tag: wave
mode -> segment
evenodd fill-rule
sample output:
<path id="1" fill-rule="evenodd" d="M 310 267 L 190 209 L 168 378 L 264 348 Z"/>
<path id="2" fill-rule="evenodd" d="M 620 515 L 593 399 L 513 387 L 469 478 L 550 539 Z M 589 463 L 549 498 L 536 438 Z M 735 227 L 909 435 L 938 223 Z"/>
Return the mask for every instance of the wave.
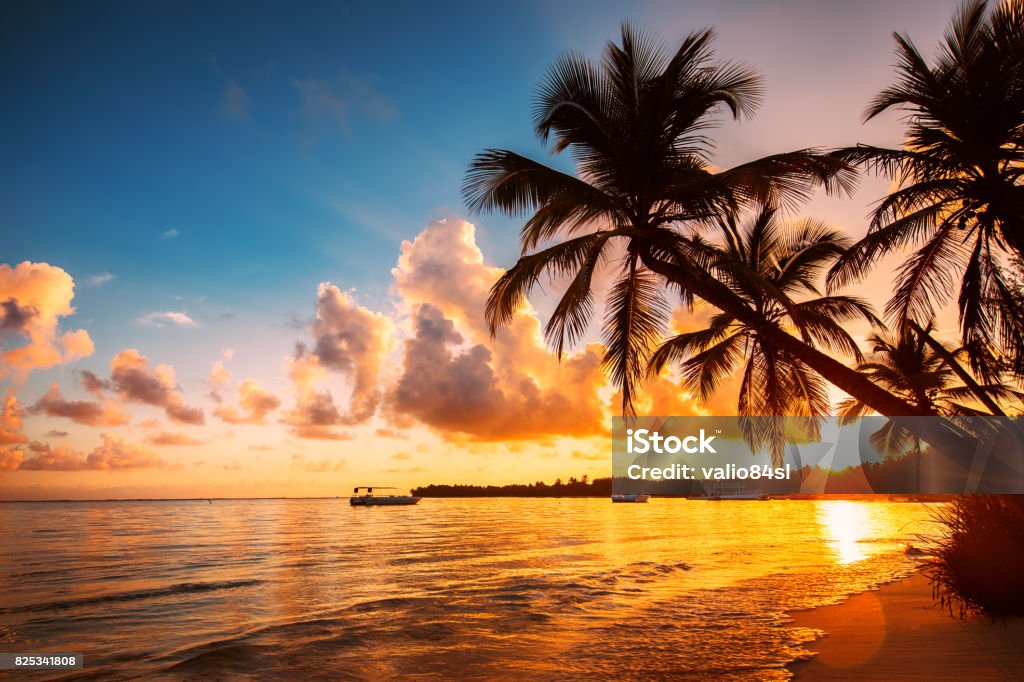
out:
<path id="1" fill-rule="evenodd" d="M 161 588 L 130 591 L 84 598 L 40 603 L 5 609 L 0 609 L 0 614 L 8 614 L 72 609 L 96 605 L 126 602 L 195 593 L 199 593 L 255 586 L 267 582 L 262 580 L 235 580 L 225 581 L 190 583 L 181 583 Z"/>

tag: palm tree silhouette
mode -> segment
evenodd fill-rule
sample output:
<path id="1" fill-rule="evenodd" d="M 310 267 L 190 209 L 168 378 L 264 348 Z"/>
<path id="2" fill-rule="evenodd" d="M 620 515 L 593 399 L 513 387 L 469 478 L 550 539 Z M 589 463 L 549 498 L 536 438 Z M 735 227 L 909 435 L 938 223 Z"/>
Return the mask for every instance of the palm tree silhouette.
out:
<path id="1" fill-rule="evenodd" d="M 1020 394 L 1001 384 L 983 385 L 958 384 L 959 373 L 954 365 L 965 352 L 963 348 L 935 347 L 937 343 L 931 335 L 935 327 L 930 320 L 924 327 L 906 328 L 900 335 L 893 335 L 873 333 L 867 339 L 873 350 L 871 358 L 860 363 L 857 368 L 879 384 L 908 401 L 938 414 L 950 416 L 979 416 L 987 413 L 971 405 L 981 393 L 993 398 L 1019 399 Z M 920 472 L 921 442 L 918 436 L 899 422 L 891 420 L 868 438 L 876 449 L 885 456 L 898 456 L 911 452 L 915 453 L 915 469 L 916 489 L 920 493 Z M 837 410 L 841 424 L 848 424 L 873 411 L 861 401 L 851 398 L 840 403 Z"/>
<path id="2" fill-rule="evenodd" d="M 723 216 L 766 205 L 792 207 L 822 184 L 830 193 L 850 190 L 856 179 L 849 166 L 838 157 L 807 150 L 774 155 L 716 172 L 708 161 L 713 145 L 708 133 L 723 106 L 737 118 L 752 113 L 760 99 L 760 78 L 746 66 L 713 60 L 711 30 L 691 33 L 671 55 L 627 23 L 622 26 L 621 44 L 609 43 L 599 65 L 576 53 L 561 57 L 550 69 L 537 94 L 533 111 L 534 132 L 557 153 L 570 150 L 580 177 L 564 173 L 510 151 L 489 148 L 472 161 L 462 189 L 471 212 L 500 211 L 510 215 L 531 214 L 521 230 L 522 257 L 493 285 L 485 313 L 493 333 L 509 322 L 544 273 L 571 279 L 544 332 L 558 353 L 581 337 L 594 314 L 592 278 L 599 264 L 614 258 L 619 273 L 607 296 L 604 324 L 605 366 L 622 393 L 624 413 L 633 413 L 633 399 L 646 371 L 647 358 L 663 337 L 670 308 L 665 292 L 670 287 L 688 303 L 699 297 L 727 314 L 785 353 L 882 414 L 915 415 L 922 411 L 784 329 L 712 273 L 705 254 L 681 228 L 715 228 Z M 766 289 L 763 295 L 785 301 L 775 290 Z"/>
<path id="3" fill-rule="evenodd" d="M 851 296 L 822 296 L 816 288 L 821 274 L 851 244 L 842 234 L 817 221 L 807 220 L 792 225 L 780 225 L 774 209 L 765 208 L 741 229 L 732 215 L 721 223 L 722 244 L 705 243 L 699 234 L 691 237 L 705 253 L 711 271 L 764 319 L 777 326 L 796 330 L 806 344 L 853 357 L 857 361 L 864 361 L 857 344 L 843 324 L 862 319 L 876 326 L 882 325 L 865 301 Z M 678 335 L 667 339 L 651 357 L 650 374 L 659 374 L 667 364 L 678 365 L 683 387 L 703 401 L 709 400 L 723 380 L 735 375 L 742 365 L 738 407 L 744 436 L 755 453 L 767 445 L 774 464 L 782 464 L 786 439 L 785 428 L 798 428 L 814 440 L 820 439 L 820 419 L 830 413 L 831 404 L 825 380 L 808 365 L 727 312 L 714 315 L 705 329 Z M 773 415 L 785 415 L 801 419 L 759 418 Z"/>
<path id="4" fill-rule="evenodd" d="M 1005 2 L 989 12 L 985 0 L 973 0 L 962 5 L 952 21 L 932 66 L 927 62 L 908 36 L 897 34 L 898 82 L 880 93 L 865 111 L 868 120 L 892 108 L 906 111 L 907 130 L 904 148 L 897 150 L 862 145 L 837 154 L 843 158 L 891 176 L 898 187 L 876 206 L 867 236 L 840 260 L 828 277 L 831 285 L 843 286 L 866 275 L 882 255 L 913 245 L 918 248 L 899 270 L 897 287 L 886 311 L 901 326 L 912 320 L 922 325 L 933 316 L 935 302 L 948 300 L 957 290 L 962 338 L 975 372 L 991 380 L 1000 369 L 990 353 L 994 341 L 1015 361 L 1017 373 L 1024 377 L 1024 305 L 1013 294 L 1013 283 L 1004 264 L 1006 256 L 1024 253 L 1024 89 L 1024 6 L 1019 2 Z"/>

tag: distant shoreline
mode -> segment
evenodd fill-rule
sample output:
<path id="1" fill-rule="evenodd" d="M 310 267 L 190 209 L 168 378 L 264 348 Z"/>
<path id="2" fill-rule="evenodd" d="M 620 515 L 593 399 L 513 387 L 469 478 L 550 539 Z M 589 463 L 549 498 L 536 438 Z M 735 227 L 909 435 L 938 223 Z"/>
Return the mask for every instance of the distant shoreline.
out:
<path id="1" fill-rule="evenodd" d="M 198 502 L 280 500 L 348 500 L 350 495 L 341 496 L 263 497 L 130 498 L 98 498 L 42 500 L 38 499 L 18 499 L 0 500 L 0 504 L 22 504 L 26 503 L 39 504 L 57 503 L 138 502 Z M 916 495 L 894 495 L 886 493 L 868 494 L 851 494 L 838 493 L 830 494 L 803 495 L 799 494 L 781 495 L 772 495 L 769 499 L 778 501 L 823 500 L 871 501 L 887 501 L 897 503 L 931 503 L 948 502 L 957 496 L 948 494 Z M 425 499 L 607 499 L 609 495 L 593 493 L 581 494 L 566 493 L 560 494 L 485 494 L 452 495 L 438 494 L 418 494 Z M 683 495 L 661 495 L 653 494 L 651 499 L 689 499 Z M 722 500 L 727 503 L 736 500 Z"/>

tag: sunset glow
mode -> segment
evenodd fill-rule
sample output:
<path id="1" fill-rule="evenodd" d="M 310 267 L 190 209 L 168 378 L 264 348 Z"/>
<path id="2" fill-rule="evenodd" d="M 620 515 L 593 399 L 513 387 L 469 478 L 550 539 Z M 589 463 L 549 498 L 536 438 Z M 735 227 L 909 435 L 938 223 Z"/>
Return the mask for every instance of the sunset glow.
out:
<path id="1" fill-rule="evenodd" d="M 517 253 L 515 221 L 489 215 L 469 223 L 457 189 L 466 163 L 474 152 L 505 138 L 533 153 L 526 103 L 551 54 L 599 45 L 622 18 L 609 6 L 556 30 L 528 18 L 540 7 L 518 13 L 514 22 L 529 23 L 530 53 L 497 64 L 502 92 L 518 105 L 509 110 L 489 86 L 472 86 L 474 53 L 512 48 L 508 38 L 465 31 L 440 54 L 413 12 L 388 29 L 400 44 L 429 57 L 419 78 L 400 78 L 383 42 L 321 29 L 339 22 L 304 14 L 302 56 L 287 49 L 299 39 L 287 37 L 268 53 L 257 26 L 281 23 L 253 10 L 252 24 L 227 46 L 203 33 L 182 63 L 164 63 L 160 40 L 106 25 L 104 43 L 139 51 L 128 61 L 98 51 L 82 63 L 70 53 L 25 53 L 30 42 L 62 42 L 43 15 L 27 18 L 19 36 L 9 36 L 5 90 L 20 93 L 5 114 L 7 181 L 1 191 L 6 228 L 0 292 L 5 307 L 0 386 L 5 403 L 0 459 L 0 496 L 11 498 L 170 497 L 337 495 L 358 483 L 505 482 L 608 475 L 608 435 L 619 399 L 601 367 L 600 327 L 596 322 L 560 362 L 543 340 L 543 329 L 566 282 L 550 282 L 493 341 L 482 316 L 488 289 Z M 638 21 L 650 15 L 668 40 L 698 25 L 728 24 L 716 47 L 726 56 L 756 63 L 766 76 L 768 98 L 756 118 L 722 126 L 714 163 L 723 167 L 768 151 L 866 141 L 898 145 L 903 133 L 895 115 L 862 126 L 857 113 L 888 76 L 891 27 L 913 30 L 927 44 L 938 34 L 954 4 L 921 2 L 857 11 L 815 8 L 816 22 L 845 28 L 818 59 L 799 59 L 784 47 L 801 27 L 778 24 L 778 10 L 711 4 L 674 10 L 635 7 Z M 707 405 L 691 398 L 670 372 L 649 381 L 636 403 L 644 414 L 733 414 L 737 382 L 726 382 Z M 862 235 L 868 209 L 886 189 L 886 179 L 866 177 L 851 200 L 817 195 L 802 211 Z M 700 328 L 708 314 L 678 309 L 671 331 Z M 141 103 L 164 88 L 182 110 L 164 112 Z M 110 82 L 85 98 L 78 95 L 76 73 Z M 892 287 L 875 276 L 856 293 L 883 298 Z M 33 71 L 61 73 L 44 88 L 28 83 Z M 43 109 L 68 112 L 48 128 L 35 113 Z M 611 285 L 611 273 L 596 273 L 597 292 Z M 118 93 L 143 88 L 129 104 Z M 823 33 L 810 35 L 810 45 L 824 45 Z M 460 88 L 440 97 L 454 76 Z M 147 65 L 144 78 L 128 64 Z M 850 22 L 863 24 L 854 40 Z"/>

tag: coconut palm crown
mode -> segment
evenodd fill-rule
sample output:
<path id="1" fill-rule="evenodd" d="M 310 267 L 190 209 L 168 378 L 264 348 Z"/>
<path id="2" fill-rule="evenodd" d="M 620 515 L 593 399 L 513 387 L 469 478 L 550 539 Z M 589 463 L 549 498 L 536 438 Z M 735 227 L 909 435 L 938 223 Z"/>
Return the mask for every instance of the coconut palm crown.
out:
<path id="1" fill-rule="evenodd" d="M 858 370 L 868 375 L 876 382 L 911 402 L 940 414 L 952 417 L 990 415 L 979 406 L 985 396 L 1008 404 L 1021 399 L 1021 394 L 1000 383 L 970 386 L 959 382 L 957 358 L 966 354 L 965 349 L 940 346 L 930 336 L 935 328 L 930 321 L 925 327 L 906 328 L 899 334 L 873 333 L 867 339 L 872 349 L 869 357 L 857 366 Z M 870 441 L 880 453 L 886 456 L 898 456 L 915 449 L 920 457 L 920 438 L 909 429 L 895 420 L 891 420 L 870 436 Z M 848 424 L 873 411 L 861 401 L 851 398 L 840 403 L 837 410 L 841 424 Z M 1019 434 L 1007 428 L 1008 436 L 1019 440 Z M 966 428 L 970 423 L 960 422 Z"/>
<path id="2" fill-rule="evenodd" d="M 974 371 L 991 380 L 999 370 L 999 349 L 1016 363 L 1018 374 L 1024 375 L 1024 308 L 1014 295 L 1006 267 L 1007 257 L 1024 253 L 1024 41 L 1024 2 L 1007 1 L 990 10 L 985 0 L 973 0 L 960 6 L 932 63 L 928 63 L 908 36 L 896 34 L 898 82 L 881 92 L 865 111 L 867 120 L 893 108 L 906 113 L 906 137 L 903 149 L 887 149 L 863 145 L 838 153 L 842 157 L 893 177 L 898 186 L 876 206 L 867 236 L 837 263 L 829 282 L 840 287 L 866 275 L 884 254 L 916 248 L 899 271 L 896 289 L 886 311 L 900 327 L 910 320 L 923 325 L 933 316 L 935 306 L 957 295 L 963 344 L 968 349 Z"/>
<path id="3" fill-rule="evenodd" d="M 485 312 L 493 333 L 509 322 L 543 274 L 570 280 L 544 331 L 558 354 L 583 336 L 594 313 L 592 278 L 601 263 L 613 262 L 617 275 L 604 303 L 605 366 L 622 393 L 624 413 L 630 413 L 651 352 L 662 341 L 671 307 L 665 291 L 671 286 L 688 303 L 699 297 L 747 324 L 851 394 L 859 395 L 883 414 L 916 414 L 918 410 L 785 330 L 711 273 L 704 253 L 684 229 L 715 229 L 723 217 L 767 205 L 793 207 L 822 185 L 831 193 L 851 190 L 856 176 L 843 160 L 811 149 L 773 155 L 721 171 L 711 167 L 713 144 L 708 134 L 723 109 L 738 119 L 753 113 L 761 97 L 760 77 L 744 65 L 716 60 L 711 49 L 712 31 L 692 32 L 672 54 L 627 23 L 622 27 L 620 44 L 609 43 L 599 64 L 577 54 L 564 55 L 551 66 L 537 94 L 533 112 L 534 131 L 553 153 L 570 152 L 580 177 L 564 173 L 508 150 L 486 149 L 471 163 L 462 191 L 472 212 L 498 211 L 529 216 L 521 229 L 522 257 L 493 286 Z M 766 296 L 778 295 L 769 287 Z"/>
<path id="4" fill-rule="evenodd" d="M 854 296 L 821 295 L 817 287 L 822 274 L 851 243 L 842 234 L 815 220 L 783 225 L 772 208 L 765 208 L 741 228 L 732 215 L 721 222 L 721 243 L 707 243 L 697 234 L 693 238 L 704 252 L 712 272 L 764 318 L 777 325 L 794 329 L 810 344 L 863 362 L 859 346 L 843 325 L 859 320 L 882 326 L 866 302 Z M 774 462 L 781 464 L 785 448 L 784 420 L 757 418 L 776 414 L 803 418 L 789 423 L 816 440 L 819 436 L 820 419 L 832 411 L 827 382 L 802 361 L 725 311 L 712 315 L 707 328 L 670 337 L 651 355 L 650 374 L 659 374 L 668 365 L 677 365 L 683 387 L 703 401 L 708 401 L 724 381 L 740 373 L 738 409 L 744 434 L 754 453 L 766 446 Z"/>

